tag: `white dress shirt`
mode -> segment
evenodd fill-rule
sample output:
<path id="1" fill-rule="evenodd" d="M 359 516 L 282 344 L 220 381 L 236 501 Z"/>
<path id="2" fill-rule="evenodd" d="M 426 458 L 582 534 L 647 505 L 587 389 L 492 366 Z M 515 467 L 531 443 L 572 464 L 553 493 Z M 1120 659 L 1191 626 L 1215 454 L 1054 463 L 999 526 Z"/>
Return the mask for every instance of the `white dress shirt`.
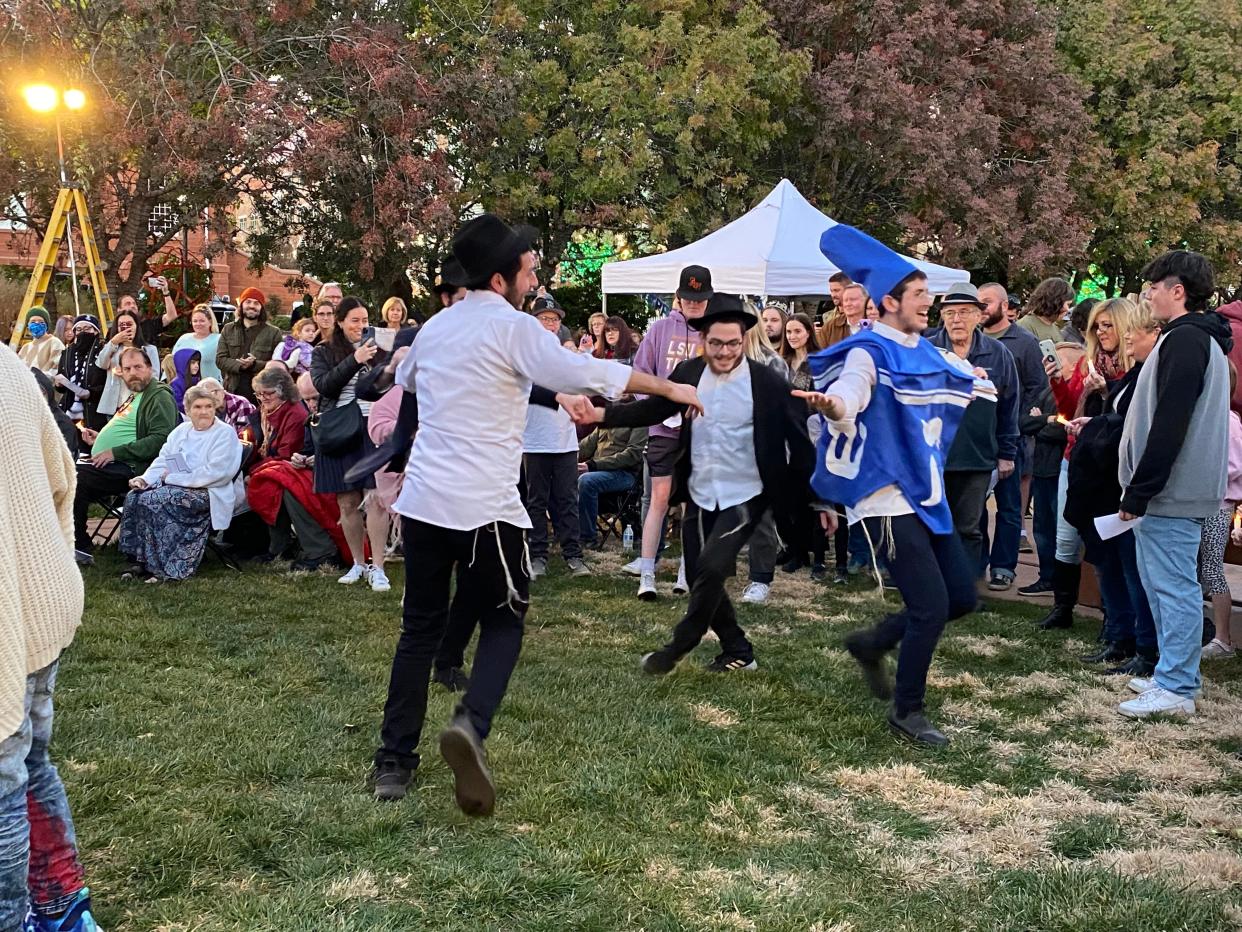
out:
<path id="1" fill-rule="evenodd" d="M 419 425 L 395 510 L 402 515 L 448 529 L 470 530 L 498 521 L 525 528 L 532 527 L 517 490 L 528 399 L 533 380 L 553 391 L 620 397 L 633 371 L 627 365 L 568 350 L 534 318 L 515 309 L 499 293 L 472 290 L 462 301 L 431 316 L 398 369 L 395 381 L 418 396 Z"/>
<path id="2" fill-rule="evenodd" d="M 754 442 L 754 407 L 749 366 L 744 356 L 739 365 L 727 374 L 717 375 L 707 365 L 697 387 L 705 413 L 694 420 L 691 430 L 691 466 L 688 491 L 696 505 L 705 510 L 723 510 L 754 498 L 764 490 L 756 461 Z"/>
<path id="3" fill-rule="evenodd" d="M 579 451 L 579 443 L 575 424 L 569 414 L 561 408 L 552 409 L 539 405 L 529 405 L 523 440 L 523 452 L 528 453 L 560 454 Z"/>

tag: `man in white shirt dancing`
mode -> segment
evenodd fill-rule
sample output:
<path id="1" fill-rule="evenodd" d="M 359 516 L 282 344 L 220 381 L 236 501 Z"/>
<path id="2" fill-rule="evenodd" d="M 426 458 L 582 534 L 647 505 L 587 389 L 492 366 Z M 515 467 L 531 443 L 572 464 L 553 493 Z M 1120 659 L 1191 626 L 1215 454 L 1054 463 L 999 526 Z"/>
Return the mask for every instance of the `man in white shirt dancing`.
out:
<path id="1" fill-rule="evenodd" d="M 905 604 L 902 611 L 889 614 L 872 627 L 850 634 L 844 645 L 858 663 L 874 696 L 894 699 L 888 723 L 896 733 L 922 744 L 942 747 L 950 742 L 923 713 L 927 673 L 945 623 L 975 608 L 975 570 L 968 565 L 944 493 L 944 457 L 972 397 L 995 396 L 995 389 L 963 360 L 947 357 L 919 334 L 926 329 L 931 300 L 925 275 L 903 258 L 857 229 L 837 224 L 822 235 L 820 247 L 826 257 L 867 288 L 881 306 L 881 317 L 871 330 L 862 330 L 810 359 L 818 392 L 794 392 L 812 403 L 828 421 L 820 439 L 813 487 L 822 498 L 844 504 L 851 524 L 863 521 L 873 547 L 888 554 L 890 572 Z M 885 655 L 898 648 L 895 686 L 885 670 Z"/>
<path id="2" fill-rule="evenodd" d="M 537 257 L 529 240 L 489 213 L 467 222 L 454 237 L 451 250 L 463 269 L 468 295 L 428 320 L 397 372 L 397 383 L 419 397 L 419 426 L 395 509 L 402 517 L 406 578 L 402 631 L 396 649 L 372 779 L 377 799 L 403 799 L 419 761 L 417 750 L 425 715 L 430 668 L 447 623 L 451 576 L 456 566 L 458 593 L 473 601 L 469 607 L 480 622 L 480 636 L 469 686 L 440 739 L 440 750 L 454 773 L 457 804 L 468 815 L 490 815 L 496 794 L 482 746 L 520 653 L 530 580 L 524 530 L 531 526 L 517 490 L 527 405 L 534 377 L 549 389 L 615 397 L 627 392 L 661 395 L 682 408 L 700 409 L 694 389 L 638 372 L 622 364 L 568 351 L 533 318 L 519 311 L 524 296 L 537 287 Z M 463 353 L 461 347 L 482 345 L 487 351 Z M 589 411 L 587 398 L 576 398 L 573 404 Z"/>
<path id="3" fill-rule="evenodd" d="M 643 670 L 656 675 L 668 673 L 698 645 L 710 627 L 717 635 L 722 651 L 708 667 L 715 672 L 751 671 L 757 668 L 752 646 L 739 624 L 724 584 L 734 573 L 737 557 L 769 508 L 785 538 L 790 540 L 798 514 L 810 506 L 809 484 L 814 452 L 807 435 L 805 407 L 791 397 L 787 381 L 766 364 L 748 359 L 743 349 L 746 332 L 759 321 L 735 295 L 716 293 L 707 303 L 706 312 L 689 324 L 703 334 L 704 356 L 678 364 L 669 379 L 697 387 L 707 412 L 701 417 L 687 419 L 682 428 L 672 481 L 672 503 L 687 502 L 683 539 L 690 594 L 688 607 L 668 644 L 643 658 Z M 676 412 L 675 406 L 664 398 L 653 398 L 594 411 L 605 427 L 656 425 Z"/>

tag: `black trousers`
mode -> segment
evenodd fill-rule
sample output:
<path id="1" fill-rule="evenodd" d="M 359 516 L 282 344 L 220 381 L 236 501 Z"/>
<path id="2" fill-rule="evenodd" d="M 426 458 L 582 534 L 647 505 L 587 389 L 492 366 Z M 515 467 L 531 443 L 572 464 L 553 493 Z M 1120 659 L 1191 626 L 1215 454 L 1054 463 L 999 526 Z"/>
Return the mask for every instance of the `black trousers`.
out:
<path id="1" fill-rule="evenodd" d="M 75 549 L 88 553 L 92 548 L 90 536 L 87 532 L 87 522 L 89 507 L 92 503 L 114 495 L 127 493 L 129 480 L 135 477 L 134 471 L 125 462 L 115 461 L 100 468 L 88 463 L 80 463 L 77 467 L 77 484 L 74 503 L 74 517 Z"/>
<path id="2" fill-rule="evenodd" d="M 270 529 L 269 552 L 278 557 L 290 550 L 294 534 L 301 551 L 301 558 L 307 560 L 327 560 L 337 555 L 337 548 L 330 534 L 316 522 L 291 492 L 285 490 L 282 497 L 282 504 L 275 523 Z"/>
<path id="3" fill-rule="evenodd" d="M 462 580 L 459 572 L 456 590 L 450 606 L 447 625 L 433 664 L 435 670 L 447 670 L 455 668 L 463 668 L 465 663 L 464 655 L 478 622 L 477 618 L 473 613 L 473 600 L 468 597 L 463 589 Z"/>
<path id="4" fill-rule="evenodd" d="M 451 577 L 456 567 L 459 595 L 465 598 L 462 608 L 480 621 L 480 636 L 469 688 L 456 710 L 469 716 L 481 739 L 488 735 L 493 717 L 502 700 L 520 652 L 529 595 L 529 578 L 523 529 L 500 521 L 469 531 L 448 529 L 403 517 L 403 541 L 406 577 L 402 627 L 395 653 L 381 731 L 381 746 L 377 755 L 392 756 L 413 768 L 418 764 L 417 748 L 425 718 L 430 671 L 448 622 Z"/>
<path id="5" fill-rule="evenodd" d="M 546 559 L 549 551 L 547 528 L 549 514 L 565 560 L 582 558 L 578 505 L 577 452 L 561 453 L 532 453 L 524 455 L 526 486 L 525 504 L 533 527 L 528 538 L 531 558 Z"/>
<path id="6" fill-rule="evenodd" d="M 904 602 L 903 610 L 886 616 L 870 629 L 868 640 L 877 650 L 886 652 L 900 645 L 895 678 L 894 707 L 898 716 L 922 709 L 924 703 L 927 676 L 936 646 L 947 622 L 973 611 L 977 601 L 973 563 L 968 563 L 957 534 L 933 535 L 918 517 L 911 514 L 886 519 L 866 518 L 867 530 L 879 550 L 886 553 L 892 545 L 888 568 Z"/>
<path id="7" fill-rule="evenodd" d="M 761 495 L 749 501 L 723 510 L 711 511 L 701 509 L 691 501 L 687 505 L 682 534 L 686 573 L 690 586 L 689 603 L 685 615 L 675 628 L 667 649 L 679 656 L 687 654 L 699 644 L 709 628 L 717 634 L 723 653 L 749 661 L 753 659 L 753 648 L 737 621 L 735 610 L 725 590 L 726 581 L 735 574 L 738 555 L 759 524 L 767 508 L 766 499 Z"/>
<path id="8" fill-rule="evenodd" d="M 981 518 L 985 509 L 991 473 L 987 471 L 956 471 L 944 473 L 945 497 L 950 507 L 956 531 L 961 541 L 971 571 L 968 578 L 975 579 L 981 574 L 982 542 Z"/>

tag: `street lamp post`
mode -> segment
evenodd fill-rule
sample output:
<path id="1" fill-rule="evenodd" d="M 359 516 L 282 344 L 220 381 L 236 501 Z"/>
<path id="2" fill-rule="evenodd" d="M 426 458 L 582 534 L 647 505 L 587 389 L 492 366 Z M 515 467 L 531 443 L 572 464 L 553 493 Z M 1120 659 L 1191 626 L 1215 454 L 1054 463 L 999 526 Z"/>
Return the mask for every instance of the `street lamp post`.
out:
<path id="1" fill-rule="evenodd" d="M 60 184 L 62 188 L 69 187 L 64 153 L 63 138 L 59 111 L 62 104 L 69 111 L 80 111 L 86 104 L 85 92 L 72 88 L 61 91 L 49 84 L 32 84 L 23 88 L 23 95 L 29 108 L 38 113 L 53 113 L 56 133 Z M 76 317 L 80 315 L 76 261 L 73 239 L 72 218 L 67 214 L 66 236 L 72 281 L 72 292 Z"/>

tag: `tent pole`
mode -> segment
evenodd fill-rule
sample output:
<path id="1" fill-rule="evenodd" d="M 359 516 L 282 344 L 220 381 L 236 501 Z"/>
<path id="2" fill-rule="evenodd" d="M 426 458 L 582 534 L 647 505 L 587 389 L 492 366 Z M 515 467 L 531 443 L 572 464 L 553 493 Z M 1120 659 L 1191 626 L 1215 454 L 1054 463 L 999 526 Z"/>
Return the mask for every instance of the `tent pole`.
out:
<path id="1" fill-rule="evenodd" d="M 601 292 L 602 306 L 602 313 L 607 316 L 607 292 Z"/>

